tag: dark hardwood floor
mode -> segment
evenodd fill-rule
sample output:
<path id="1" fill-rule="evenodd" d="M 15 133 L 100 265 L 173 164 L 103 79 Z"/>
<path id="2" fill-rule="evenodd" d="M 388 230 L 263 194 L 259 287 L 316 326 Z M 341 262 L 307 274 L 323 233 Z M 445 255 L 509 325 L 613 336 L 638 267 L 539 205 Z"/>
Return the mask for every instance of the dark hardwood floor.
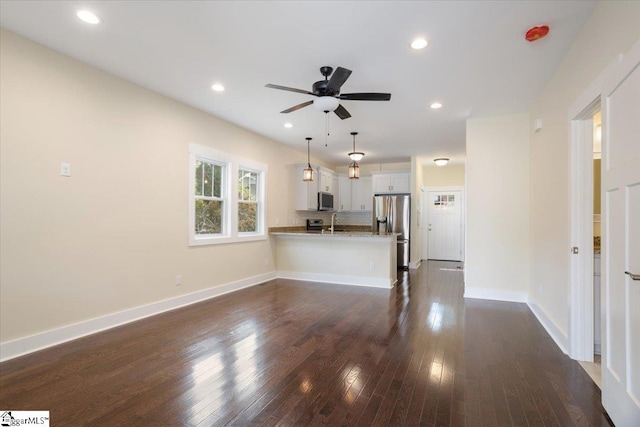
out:
<path id="1" fill-rule="evenodd" d="M 430 262 L 417 270 L 401 273 L 399 286 L 391 291 L 345 286 L 278 280 L 153 317 L 0 364 L 0 408 L 16 410 L 50 410 L 52 425 L 233 426 L 327 425 L 332 426 L 609 426 L 600 403 L 600 391 L 578 364 L 564 356 L 524 304 L 463 299 L 462 272 L 440 269 L 455 268 L 456 263 Z"/>

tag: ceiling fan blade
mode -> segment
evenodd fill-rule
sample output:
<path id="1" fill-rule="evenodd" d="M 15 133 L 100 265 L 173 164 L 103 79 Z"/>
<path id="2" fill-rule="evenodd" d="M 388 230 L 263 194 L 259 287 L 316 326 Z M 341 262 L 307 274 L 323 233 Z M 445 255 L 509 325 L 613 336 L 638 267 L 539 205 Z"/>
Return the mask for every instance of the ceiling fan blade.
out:
<path id="1" fill-rule="evenodd" d="M 334 112 L 335 112 L 335 114 L 343 120 L 348 118 L 352 116 L 351 115 L 342 105 L 339 105 Z"/>
<path id="2" fill-rule="evenodd" d="M 282 86 L 271 84 L 266 84 L 265 87 L 282 90 L 300 93 L 316 96 L 318 96 L 313 93 L 305 90 L 293 88 Z"/>
<path id="3" fill-rule="evenodd" d="M 349 100 L 372 101 L 389 101 L 392 95 L 388 93 L 350 93 L 348 94 L 342 94 L 337 97 L 340 99 Z"/>
<path id="4" fill-rule="evenodd" d="M 310 105 L 313 104 L 313 100 L 311 100 L 297 105 L 288 109 L 281 111 L 281 113 L 289 113 L 300 109 Z"/>
<path id="5" fill-rule="evenodd" d="M 341 87 L 349 77 L 353 71 L 340 67 L 338 67 L 329 80 L 327 87 L 327 94 L 334 94 L 338 93 Z"/>

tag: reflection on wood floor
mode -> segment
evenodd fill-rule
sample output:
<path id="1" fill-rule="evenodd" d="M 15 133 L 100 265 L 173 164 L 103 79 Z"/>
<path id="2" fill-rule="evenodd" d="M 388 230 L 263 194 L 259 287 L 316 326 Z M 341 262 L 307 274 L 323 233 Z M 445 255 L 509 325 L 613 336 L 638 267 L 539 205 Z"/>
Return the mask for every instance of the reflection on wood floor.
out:
<path id="1" fill-rule="evenodd" d="M 54 425 L 178 425 L 182 426 L 245 425 L 269 426 L 273 425 L 384 426 L 390 425 L 459 426 L 539 425 L 543 426 L 608 425 L 600 403 L 600 390 L 577 363 L 564 356 L 524 304 L 463 299 L 462 273 L 453 262 L 428 262 L 417 270 L 399 272 L 399 286 L 391 290 L 278 280 L 153 317 L 0 364 L 0 408 L 16 410 L 50 410 Z"/>

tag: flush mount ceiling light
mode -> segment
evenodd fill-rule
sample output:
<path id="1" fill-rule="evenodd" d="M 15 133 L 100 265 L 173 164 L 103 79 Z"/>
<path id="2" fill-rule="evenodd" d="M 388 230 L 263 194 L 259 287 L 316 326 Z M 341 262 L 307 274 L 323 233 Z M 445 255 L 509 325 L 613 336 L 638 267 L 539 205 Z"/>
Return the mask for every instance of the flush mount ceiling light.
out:
<path id="1" fill-rule="evenodd" d="M 433 160 L 437 166 L 442 166 L 446 165 L 449 161 L 449 159 L 447 158 L 438 158 Z"/>
<path id="2" fill-rule="evenodd" d="M 426 39 L 422 38 L 417 38 L 412 41 L 411 46 L 412 49 L 417 50 L 423 49 L 428 46 L 428 42 Z"/>
<path id="3" fill-rule="evenodd" d="M 218 92 L 222 92 L 226 89 L 225 88 L 222 84 L 216 83 L 217 84 L 213 84 L 211 87 L 212 90 Z"/>
<path id="4" fill-rule="evenodd" d="M 348 168 L 348 179 L 359 179 L 359 166 L 357 162 L 359 160 L 364 156 L 364 152 L 355 152 L 355 136 L 359 133 L 355 132 L 350 132 L 353 137 L 353 151 L 347 155 L 352 159 L 352 161 Z"/>
<path id="5" fill-rule="evenodd" d="M 305 139 L 307 140 L 308 146 L 308 166 L 303 171 L 303 181 L 305 182 L 309 182 L 313 181 L 313 170 L 310 164 L 310 141 L 313 139 L 310 137 L 306 137 Z"/>
<path id="6" fill-rule="evenodd" d="M 430 105 L 431 110 L 432 109 L 438 109 L 442 108 L 442 104 L 438 102 L 435 102 Z"/>
<path id="7" fill-rule="evenodd" d="M 319 110 L 325 112 L 333 112 L 338 108 L 339 104 L 339 100 L 332 96 L 321 96 L 313 101 L 313 105 Z"/>
<path id="8" fill-rule="evenodd" d="M 85 10 L 81 10 L 77 11 L 76 16 L 83 21 L 90 24 L 99 24 L 101 21 L 99 17 L 93 13 L 89 11 Z"/>
<path id="9" fill-rule="evenodd" d="M 286 128 L 293 128 L 293 124 L 291 123 L 285 123 L 284 126 Z"/>

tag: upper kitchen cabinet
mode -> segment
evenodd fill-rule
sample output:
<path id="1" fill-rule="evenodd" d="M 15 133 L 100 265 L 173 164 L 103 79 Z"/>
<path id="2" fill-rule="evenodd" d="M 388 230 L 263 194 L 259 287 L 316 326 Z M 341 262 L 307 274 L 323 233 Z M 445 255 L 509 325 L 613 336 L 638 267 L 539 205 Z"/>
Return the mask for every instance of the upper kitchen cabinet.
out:
<path id="1" fill-rule="evenodd" d="M 372 173 L 373 187 L 373 194 L 398 193 L 410 193 L 410 172 L 378 172 Z"/>
<path id="2" fill-rule="evenodd" d="M 319 183 L 318 191 L 334 194 L 333 185 L 333 172 L 323 168 L 319 168 Z"/>
<path id="3" fill-rule="evenodd" d="M 333 194 L 337 191 L 337 187 L 334 192 L 334 176 L 333 172 L 325 168 L 317 166 L 312 166 L 313 170 L 313 181 L 308 182 L 302 181 L 303 171 L 307 166 L 307 164 L 296 164 L 295 181 L 295 202 L 296 210 L 307 211 L 318 211 L 318 192 L 325 192 Z M 334 202 L 335 204 L 335 195 Z"/>
<path id="4" fill-rule="evenodd" d="M 355 179 L 351 180 L 352 202 L 351 211 L 372 211 L 373 202 L 372 179 L 371 175 L 366 177 L 360 177 L 360 179 Z"/>
<path id="5" fill-rule="evenodd" d="M 342 211 L 352 211 L 352 186 L 350 181 L 347 176 L 341 175 L 338 178 L 338 187 L 339 199 L 337 207 L 337 210 Z"/>

